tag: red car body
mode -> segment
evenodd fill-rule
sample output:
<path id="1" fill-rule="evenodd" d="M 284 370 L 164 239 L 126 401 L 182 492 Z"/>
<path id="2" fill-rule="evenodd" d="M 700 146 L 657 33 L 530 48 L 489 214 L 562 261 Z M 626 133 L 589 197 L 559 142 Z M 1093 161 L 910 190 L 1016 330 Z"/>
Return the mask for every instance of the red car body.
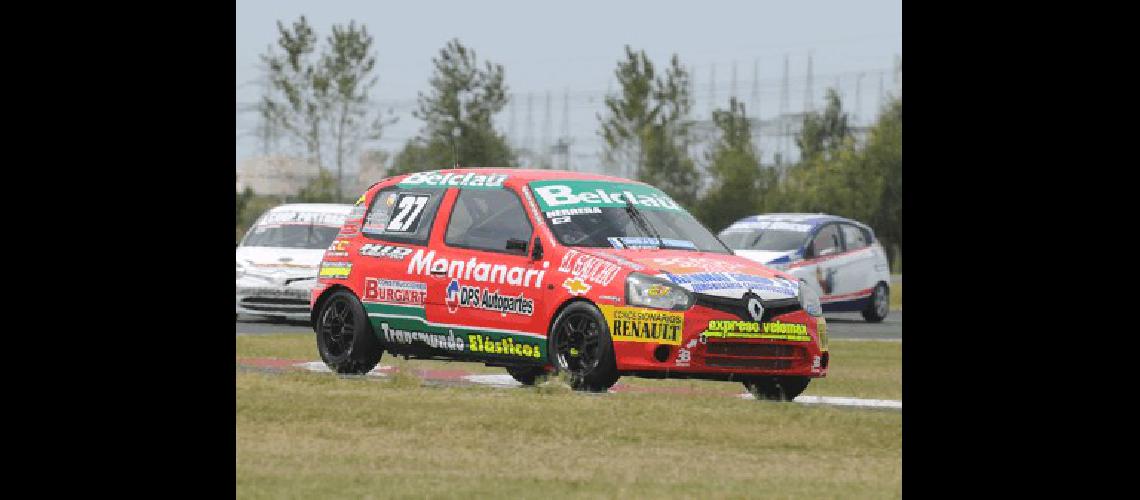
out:
<path id="1" fill-rule="evenodd" d="M 623 375 L 739 380 L 748 375 L 823 377 L 828 373 L 826 322 L 785 299 L 782 307 L 769 307 L 764 318 L 750 317 L 748 298 L 752 285 L 786 291 L 797 278 L 736 255 L 675 249 L 574 247 L 560 243 L 539 206 L 550 209 L 535 191 L 537 185 L 553 181 L 610 183 L 648 193 L 661 193 L 650 186 L 621 178 L 561 171 L 501 169 L 455 169 L 393 177 L 377 182 L 361 197 L 323 261 L 318 284 L 311 296 L 314 326 L 323 300 L 336 290 L 348 290 L 361 301 L 373 331 L 388 352 L 421 357 L 475 361 L 494 366 L 552 366 L 547 340 L 555 317 L 570 303 L 585 301 L 597 307 L 605 317 L 618 371 Z M 533 232 L 515 254 L 451 246 L 445 240 L 456 199 L 463 189 L 502 189 L 512 191 L 522 203 Z M 695 303 L 683 311 L 630 306 L 626 301 L 626 277 L 632 272 L 667 277 L 682 288 L 692 291 L 698 280 L 728 274 L 749 281 L 749 289 L 717 295 L 695 293 Z M 389 228 L 402 225 L 397 210 L 406 205 L 418 224 L 434 213 L 422 244 L 378 238 L 366 234 L 375 202 L 393 207 L 383 222 Z M 601 188 L 596 195 L 579 193 L 581 200 L 621 201 Z M 404 188 L 439 197 L 422 201 Z M 541 246 L 541 258 L 535 259 L 536 244 Z M 648 203 L 672 202 L 642 198 Z"/>

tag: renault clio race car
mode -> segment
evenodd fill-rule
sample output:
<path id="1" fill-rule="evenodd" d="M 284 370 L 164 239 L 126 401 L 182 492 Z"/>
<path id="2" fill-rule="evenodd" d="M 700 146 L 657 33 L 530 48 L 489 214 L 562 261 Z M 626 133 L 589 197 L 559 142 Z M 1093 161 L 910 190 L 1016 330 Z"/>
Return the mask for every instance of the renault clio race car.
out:
<path id="1" fill-rule="evenodd" d="M 824 312 L 861 312 L 867 322 L 881 322 L 889 313 L 890 271 L 885 251 L 869 226 L 853 220 L 825 214 L 764 214 L 741 219 L 722 231 L 718 236 L 737 254 L 773 268 L 788 272 L 811 287 L 820 297 Z"/>
<path id="2" fill-rule="evenodd" d="M 368 189 L 344 225 L 321 264 L 319 283 L 312 291 L 312 321 L 320 355 L 329 368 L 340 373 L 368 373 L 385 352 L 406 357 L 471 361 L 504 368 L 523 385 L 550 371 L 567 372 L 574 389 L 605 392 L 622 376 L 698 378 L 742 382 L 760 399 L 791 400 L 806 388 L 811 378 L 827 376 L 829 358 L 825 323 L 817 295 L 792 276 L 738 256 L 664 192 L 646 184 L 608 176 L 546 170 L 458 169 L 410 174 L 382 180 Z"/>
<path id="3" fill-rule="evenodd" d="M 264 213 L 249 229 L 236 249 L 236 314 L 304 321 L 310 320 L 309 302 L 310 291 L 316 284 L 318 266 L 326 251 L 332 243 L 337 233 L 352 209 L 350 204 L 288 204 L 275 207 Z"/>

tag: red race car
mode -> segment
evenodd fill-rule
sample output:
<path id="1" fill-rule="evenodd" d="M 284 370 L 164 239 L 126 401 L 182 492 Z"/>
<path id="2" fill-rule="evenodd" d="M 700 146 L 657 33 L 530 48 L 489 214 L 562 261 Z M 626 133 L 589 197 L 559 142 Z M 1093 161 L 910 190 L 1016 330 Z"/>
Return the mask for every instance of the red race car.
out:
<path id="1" fill-rule="evenodd" d="M 548 371 L 566 371 L 576 390 L 607 391 L 622 375 L 740 381 L 760 399 L 791 400 L 802 392 L 812 378 L 826 376 L 828 368 L 826 328 L 818 296 L 790 275 L 737 256 L 668 195 L 646 184 L 608 176 L 550 170 L 460 169 L 417 173 L 385 179 L 362 195 L 321 262 L 318 285 L 311 295 L 312 322 L 321 357 L 332 371 L 363 374 L 374 368 L 384 352 L 414 358 L 462 360 L 504 367 L 518 382 L 529 384 Z"/>

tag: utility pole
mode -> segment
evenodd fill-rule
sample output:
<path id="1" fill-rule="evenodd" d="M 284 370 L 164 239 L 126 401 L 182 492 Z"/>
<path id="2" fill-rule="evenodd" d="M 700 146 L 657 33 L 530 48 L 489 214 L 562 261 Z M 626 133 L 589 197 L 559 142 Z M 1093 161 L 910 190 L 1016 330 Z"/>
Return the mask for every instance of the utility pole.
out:
<path id="1" fill-rule="evenodd" d="M 709 96 L 709 102 L 708 106 L 709 114 L 711 120 L 712 112 L 715 108 L 715 88 L 716 84 L 715 63 L 710 64 L 710 73 Z"/>
<path id="2" fill-rule="evenodd" d="M 731 69 L 731 77 L 730 98 L 737 98 L 737 61 L 733 59 Z"/>
<path id="3" fill-rule="evenodd" d="M 809 50 L 807 61 L 806 86 L 805 90 L 804 111 L 805 113 L 809 113 L 813 111 L 813 84 L 812 61 L 812 54 Z"/>
<path id="4" fill-rule="evenodd" d="M 569 98 L 570 92 L 567 86 L 564 91 L 563 108 L 563 113 L 561 131 L 560 148 L 562 152 L 562 169 L 569 169 L 570 150 L 569 115 Z"/>
<path id="5" fill-rule="evenodd" d="M 545 94 L 545 106 L 543 122 L 541 153 L 541 168 L 549 168 L 551 165 L 550 147 L 551 125 L 551 94 L 548 89 Z"/>
<path id="6" fill-rule="evenodd" d="M 527 154 L 533 161 L 533 157 L 532 153 L 533 149 L 533 116 L 532 112 L 533 98 L 533 93 L 528 92 L 527 96 L 526 117 L 526 130 L 524 138 L 524 148 L 527 152 Z"/>
<path id="7" fill-rule="evenodd" d="M 516 108 L 517 94 L 513 93 L 510 95 L 509 107 L 508 141 L 512 148 L 517 148 L 516 127 Z"/>

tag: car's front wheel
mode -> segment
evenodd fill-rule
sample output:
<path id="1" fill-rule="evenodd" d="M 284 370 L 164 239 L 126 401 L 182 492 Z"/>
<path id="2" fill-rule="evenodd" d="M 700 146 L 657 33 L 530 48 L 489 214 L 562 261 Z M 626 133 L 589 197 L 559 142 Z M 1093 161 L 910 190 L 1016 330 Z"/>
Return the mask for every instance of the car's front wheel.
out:
<path id="1" fill-rule="evenodd" d="M 363 374 L 369 372 L 378 364 L 383 352 L 382 346 L 374 334 L 362 305 L 352 293 L 344 290 L 335 292 L 324 301 L 317 317 L 316 334 L 319 353 L 322 359 L 331 370 L 344 374 Z"/>
<path id="2" fill-rule="evenodd" d="M 612 341 L 604 317 L 596 307 L 586 302 L 576 302 L 564 308 L 554 322 L 549 339 L 548 351 L 557 370 L 569 373 L 573 389 L 595 392 L 604 392 L 614 385 L 620 376 L 616 368 L 616 360 Z"/>
<path id="3" fill-rule="evenodd" d="M 791 401 L 805 390 L 810 382 L 810 377 L 788 376 L 757 376 L 747 378 L 743 382 L 748 391 L 758 400 Z"/>
<path id="4" fill-rule="evenodd" d="M 875 288 L 872 294 L 870 304 L 861 312 L 866 321 L 874 323 L 881 322 L 889 314 L 889 288 L 883 283 L 878 283 Z"/>

